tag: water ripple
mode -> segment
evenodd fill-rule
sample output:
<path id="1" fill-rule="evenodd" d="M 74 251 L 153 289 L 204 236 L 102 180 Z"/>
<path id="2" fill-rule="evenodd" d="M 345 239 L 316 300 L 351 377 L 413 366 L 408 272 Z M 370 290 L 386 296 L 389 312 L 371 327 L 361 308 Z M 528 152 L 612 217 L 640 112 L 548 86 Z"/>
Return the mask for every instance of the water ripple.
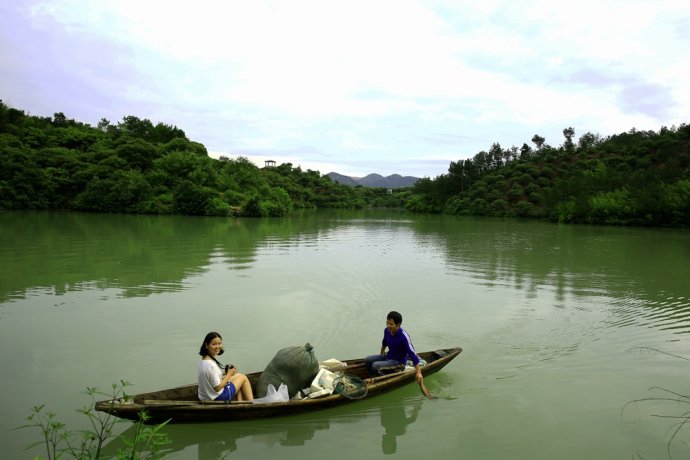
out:
<path id="1" fill-rule="evenodd" d="M 690 333 L 690 301 L 685 297 L 675 297 L 671 296 L 656 300 L 646 300 L 638 298 L 631 298 L 621 299 L 614 303 L 612 311 L 615 319 L 608 322 L 611 327 L 626 327 L 632 325 L 651 327 L 676 333 Z"/>

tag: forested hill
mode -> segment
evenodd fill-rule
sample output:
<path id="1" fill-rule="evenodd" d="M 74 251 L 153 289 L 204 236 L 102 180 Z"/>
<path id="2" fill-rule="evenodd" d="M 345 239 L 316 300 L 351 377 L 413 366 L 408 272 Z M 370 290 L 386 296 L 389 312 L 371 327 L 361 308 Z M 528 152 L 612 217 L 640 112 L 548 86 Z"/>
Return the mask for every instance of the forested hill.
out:
<path id="1" fill-rule="evenodd" d="M 353 187 L 340 184 L 314 170 L 303 171 L 289 163 L 270 168 L 259 168 L 245 158 L 212 160 L 202 144 L 189 140 L 182 129 L 129 115 L 116 125 L 103 118 L 95 127 L 68 118 L 60 112 L 51 117 L 34 117 L 0 102 L 0 210 L 48 209 L 119 213 L 266 216 L 284 216 L 296 209 L 382 207 L 405 207 L 413 211 L 465 215 L 545 218 L 562 222 L 657 226 L 690 226 L 690 126 L 663 128 L 658 132 L 634 130 L 604 138 L 588 132 L 576 140 L 573 128 L 563 129 L 564 141 L 559 147 L 549 146 L 544 138 L 535 134 L 530 145 L 503 149 L 498 143 L 468 159 L 450 163 L 447 174 L 418 180 L 412 188 L 396 189 L 390 195 L 385 188 Z"/>
<path id="2" fill-rule="evenodd" d="M 690 226 L 690 125 L 683 124 L 679 127 L 663 128 L 658 132 L 635 130 L 603 138 L 597 134 L 585 133 L 576 143 L 574 128 L 563 129 L 564 143 L 558 147 L 550 147 L 542 136 L 536 135 L 531 139 L 534 147 L 524 144 L 519 148 L 505 149 L 494 143 L 488 152 L 482 151 L 470 159 L 451 162 L 447 173 L 432 179 L 425 178 L 416 183 L 405 207 L 414 211 L 483 216 L 511 216 L 545 218 L 561 222 L 651 226 Z"/>
<path id="3" fill-rule="evenodd" d="M 259 168 L 245 158 L 216 160 L 209 157 L 204 146 L 187 138 L 182 129 L 129 115 L 116 125 L 103 118 L 95 127 L 67 118 L 62 112 L 50 117 L 31 116 L 0 102 L 0 210 L 45 209 L 124 213 L 207 215 L 283 216 L 298 208 L 357 208 L 365 206 L 389 206 L 393 197 L 387 195 L 385 190 L 357 189 L 338 184 L 316 171 L 303 171 L 288 163 L 272 168 Z"/>

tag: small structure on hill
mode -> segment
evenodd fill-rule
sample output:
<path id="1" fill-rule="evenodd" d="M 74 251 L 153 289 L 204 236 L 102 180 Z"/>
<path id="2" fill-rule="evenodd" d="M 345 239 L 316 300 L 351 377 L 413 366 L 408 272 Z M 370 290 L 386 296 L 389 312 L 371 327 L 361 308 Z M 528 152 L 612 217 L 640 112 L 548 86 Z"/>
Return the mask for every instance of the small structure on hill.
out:
<path id="1" fill-rule="evenodd" d="M 276 162 L 273 160 L 265 160 L 265 167 L 267 168 L 271 167 L 275 167 L 276 166 Z"/>

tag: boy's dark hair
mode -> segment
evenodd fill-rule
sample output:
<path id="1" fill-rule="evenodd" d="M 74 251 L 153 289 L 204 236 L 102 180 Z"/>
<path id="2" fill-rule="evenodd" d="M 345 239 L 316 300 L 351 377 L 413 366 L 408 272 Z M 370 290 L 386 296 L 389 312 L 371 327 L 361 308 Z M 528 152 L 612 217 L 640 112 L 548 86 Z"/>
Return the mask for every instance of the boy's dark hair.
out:
<path id="1" fill-rule="evenodd" d="M 199 351 L 199 355 L 203 357 L 208 355 L 208 351 L 206 347 L 213 339 L 218 338 L 222 341 L 222 337 L 219 333 L 215 332 L 209 332 L 206 336 L 201 346 Z M 224 349 L 222 347 L 218 354 L 218 355 L 222 355 L 224 353 Z"/>
<path id="2" fill-rule="evenodd" d="M 393 322 L 397 325 L 401 324 L 402 322 L 402 316 L 399 312 L 395 311 L 390 311 L 392 312 L 389 312 L 386 319 L 389 320 L 389 319 L 394 321 Z"/>

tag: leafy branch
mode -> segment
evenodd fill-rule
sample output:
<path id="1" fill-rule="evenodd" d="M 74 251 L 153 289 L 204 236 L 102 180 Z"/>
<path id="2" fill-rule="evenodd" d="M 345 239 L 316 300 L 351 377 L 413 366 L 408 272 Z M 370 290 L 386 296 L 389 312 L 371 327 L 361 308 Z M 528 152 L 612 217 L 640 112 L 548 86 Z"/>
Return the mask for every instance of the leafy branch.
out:
<path id="1" fill-rule="evenodd" d="M 96 398 L 105 396 L 112 406 L 119 400 L 131 398 L 124 390 L 130 383 L 122 379 L 120 382 L 112 384 L 111 392 L 104 392 L 96 387 L 87 387 L 86 393 L 91 399 L 91 403 L 76 411 L 87 417 L 91 429 L 83 430 L 67 430 L 65 424 L 57 420 L 54 412 L 44 411 L 45 405 L 35 406 L 27 419 L 28 423 L 16 429 L 38 428 L 44 440 L 29 445 L 27 449 L 44 444 L 48 460 L 59 460 L 64 455 L 79 460 L 95 460 L 106 458 L 103 449 L 108 441 L 119 437 L 127 447 L 118 452 L 116 458 L 120 460 L 148 460 L 162 457 L 161 447 L 171 442 L 161 430 L 169 421 L 152 427 L 144 426 L 149 417 L 143 410 L 139 414 L 139 420 L 135 424 L 136 428 L 132 437 L 114 436 L 113 430 L 115 423 L 123 422 L 109 413 L 95 411 Z"/>

